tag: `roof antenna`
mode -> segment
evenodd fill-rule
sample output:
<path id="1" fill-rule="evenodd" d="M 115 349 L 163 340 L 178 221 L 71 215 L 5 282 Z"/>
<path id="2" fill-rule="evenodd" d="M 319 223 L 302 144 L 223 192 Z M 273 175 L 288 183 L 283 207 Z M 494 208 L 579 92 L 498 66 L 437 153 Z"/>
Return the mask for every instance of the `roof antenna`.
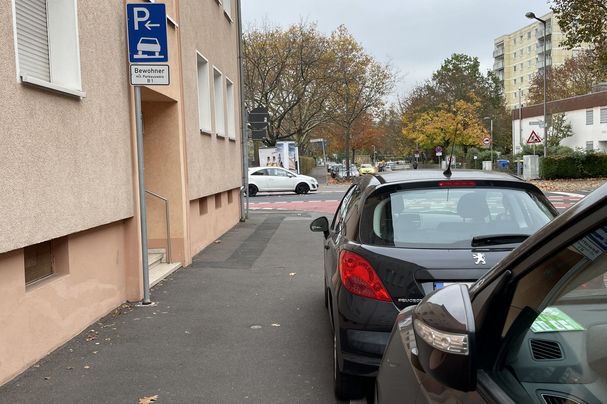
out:
<path id="1" fill-rule="evenodd" d="M 453 139 L 453 141 L 451 153 L 449 157 L 448 165 L 446 169 L 443 173 L 444 176 L 449 179 L 452 175 L 451 167 L 451 163 L 453 159 L 453 155 L 455 143 L 455 139 Z"/>
<path id="2" fill-rule="evenodd" d="M 452 146 L 451 153 L 449 157 L 449 160 L 447 168 L 443 173 L 444 176 L 449 179 L 452 175 L 451 167 L 451 163 L 453 159 L 453 155 L 454 151 L 455 143 L 457 132 L 457 125 L 456 123 L 456 127 L 452 141 Z M 463 130 L 466 130 L 468 126 L 467 122 L 463 122 Z"/>

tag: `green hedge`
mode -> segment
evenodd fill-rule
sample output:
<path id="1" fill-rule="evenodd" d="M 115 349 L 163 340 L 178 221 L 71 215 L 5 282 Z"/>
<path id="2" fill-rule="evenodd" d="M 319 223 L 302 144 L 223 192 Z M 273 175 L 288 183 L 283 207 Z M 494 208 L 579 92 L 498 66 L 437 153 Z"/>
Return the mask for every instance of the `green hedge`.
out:
<path id="1" fill-rule="evenodd" d="M 540 159 L 540 177 L 544 179 L 571 178 L 583 178 L 602 177 L 607 176 L 607 154 L 597 153 L 574 153 L 573 155 L 563 156 L 551 156 Z"/>
<path id="2" fill-rule="evenodd" d="M 300 159 L 300 173 L 305 175 L 309 174 L 316 165 L 316 160 L 312 157 L 304 156 L 300 156 L 299 161 Z"/>
<path id="3" fill-rule="evenodd" d="M 607 176 L 607 154 L 602 154 L 590 153 L 586 155 L 583 166 L 583 170 L 585 177 L 602 177 Z"/>

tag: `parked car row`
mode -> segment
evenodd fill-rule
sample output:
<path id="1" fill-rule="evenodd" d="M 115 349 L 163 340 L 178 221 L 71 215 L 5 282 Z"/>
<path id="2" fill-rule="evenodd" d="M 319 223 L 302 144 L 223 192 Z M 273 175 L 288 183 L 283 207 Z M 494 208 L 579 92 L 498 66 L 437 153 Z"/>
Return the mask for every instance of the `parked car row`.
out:
<path id="1" fill-rule="evenodd" d="M 416 402 L 475 402 L 598 403 L 607 401 L 607 264 L 607 184 L 556 219 L 557 211 L 538 188 L 515 177 L 495 172 L 455 172 L 448 178 L 439 171 L 414 170 L 371 175 L 351 186 L 342 200 L 330 224 L 325 216 L 314 220 L 309 228 L 324 234 L 324 296 L 333 333 L 335 394 L 340 400 L 360 398 L 372 389 L 375 403 Z"/>

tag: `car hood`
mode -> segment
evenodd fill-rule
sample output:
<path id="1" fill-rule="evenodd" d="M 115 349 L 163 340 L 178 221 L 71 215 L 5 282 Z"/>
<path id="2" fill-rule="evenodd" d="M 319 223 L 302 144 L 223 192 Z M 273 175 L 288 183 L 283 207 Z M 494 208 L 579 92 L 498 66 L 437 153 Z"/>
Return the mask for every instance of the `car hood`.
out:
<path id="1" fill-rule="evenodd" d="M 396 305 L 401 308 L 418 302 L 437 285 L 441 283 L 458 282 L 473 282 L 482 276 L 511 252 L 515 245 L 504 246 L 462 249 L 423 249 L 368 246 L 357 246 L 354 250 L 368 260 L 375 270 Z"/>

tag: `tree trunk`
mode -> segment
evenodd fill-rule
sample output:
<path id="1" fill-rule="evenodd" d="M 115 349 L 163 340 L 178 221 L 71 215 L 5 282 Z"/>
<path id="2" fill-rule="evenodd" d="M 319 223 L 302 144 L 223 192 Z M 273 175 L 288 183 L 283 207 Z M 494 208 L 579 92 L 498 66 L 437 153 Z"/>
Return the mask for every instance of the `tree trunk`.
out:
<path id="1" fill-rule="evenodd" d="M 254 139 L 253 144 L 254 148 L 253 159 L 254 166 L 259 167 L 260 165 L 259 157 L 259 153 L 260 141 L 255 141 Z"/>
<path id="2" fill-rule="evenodd" d="M 349 153 L 350 147 L 350 138 L 349 129 L 345 129 L 345 149 L 346 157 L 345 155 L 346 169 L 346 178 L 349 179 L 350 177 L 350 157 Z"/>

